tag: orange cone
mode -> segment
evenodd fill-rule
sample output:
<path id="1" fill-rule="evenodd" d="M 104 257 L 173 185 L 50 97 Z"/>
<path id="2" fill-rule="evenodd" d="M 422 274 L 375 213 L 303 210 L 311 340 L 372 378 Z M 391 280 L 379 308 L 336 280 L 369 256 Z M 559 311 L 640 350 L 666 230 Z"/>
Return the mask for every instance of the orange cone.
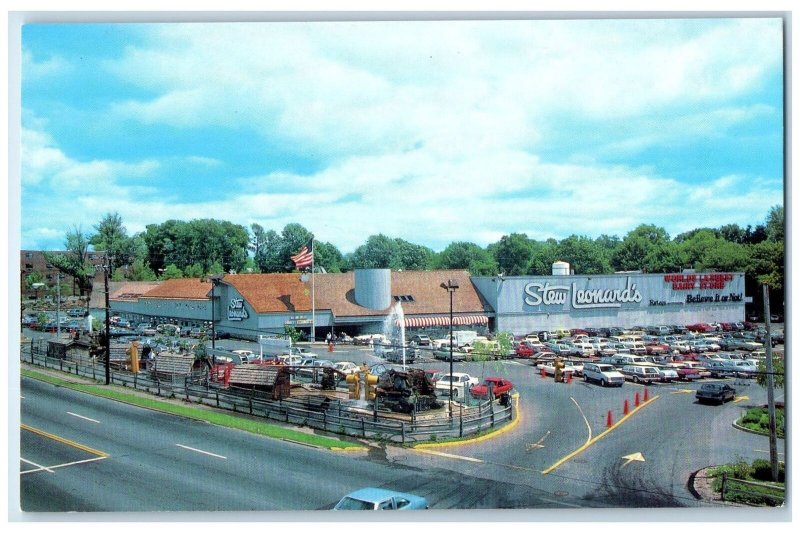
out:
<path id="1" fill-rule="evenodd" d="M 545 369 L 542 366 L 540 374 L 541 374 L 542 379 L 547 377 Z"/>
<path id="2" fill-rule="evenodd" d="M 649 400 L 649 392 L 647 388 L 645 388 L 644 395 L 644 402 L 648 402 Z"/>
<path id="3" fill-rule="evenodd" d="M 624 402 L 624 406 L 623 413 L 624 415 L 628 415 L 629 413 L 629 403 L 627 399 L 625 399 Z"/>
<path id="4" fill-rule="evenodd" d="M 640 406 L 640 399 L 639 392 L 636 392 L 635 395 L 635 406 L 638 407 Z"/>
<path id="5" fill-rule="evenodd" d="M 567 384 L 571 384 L 572 378 L 572 373 L 570 372 L 566 374 L 566 382 Z"/>
<path id="6" fill-rule="evenodd" d="M 607 419 L 606 426 L 609 427 L 613 426 L 613 423 L 612 412 L 609 410 L 607 414 Z"/>

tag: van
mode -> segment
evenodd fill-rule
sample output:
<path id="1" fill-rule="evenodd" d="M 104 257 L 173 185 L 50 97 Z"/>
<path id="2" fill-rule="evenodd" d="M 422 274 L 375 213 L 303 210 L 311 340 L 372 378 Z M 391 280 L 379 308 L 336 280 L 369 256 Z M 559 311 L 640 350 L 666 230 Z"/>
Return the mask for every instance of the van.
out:
<path id="1" fill-rule="evenodd" d="M 643 383 L 648 384 L 653 382 L 657 382 L 661 380 L 661 376 L 658 370 L 655 366 L 625 365 L 620 371 L 626 378 L 631 380 L 635 383 Z"/>
<path id="2" fill-rule="evenodd" d="M 588 382 L 592 381 L 600 384 L 603 386 L 615 386 L 622 387 L 625 380 L 623 375 L 610 364 L 593 362 L 587 362 L 583 364 L 583 371 L 584 381 Z"/>

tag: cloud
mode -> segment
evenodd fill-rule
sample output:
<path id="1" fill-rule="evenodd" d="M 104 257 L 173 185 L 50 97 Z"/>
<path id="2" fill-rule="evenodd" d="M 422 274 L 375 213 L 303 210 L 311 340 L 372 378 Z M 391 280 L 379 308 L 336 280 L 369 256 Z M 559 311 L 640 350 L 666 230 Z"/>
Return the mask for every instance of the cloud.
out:
<path id="1" fill-rule="evenodd" d="M 57 55 L 53 55 L 46 59 L 41 61 L 34 57 L 33 53 L 27 49 L 23 49 L 22 54 L 22 79 L 23 83 L 28 83 L 41 81 L 52 77 L 66 75 L 72 71 L 72 68 L 66 60 L 62 57 Z"/>
<path id="2" fill-rule="evenodd" d="M 322 239 L 351 252 L 372 234 L 382 233 L 439 248 L 459 239 L 485 245 L 510 232 L 523 232 L 536 239 L 607 233 L 620 236 L 649 220 L 675 234 L 697 226 L 762 221 L 770 206 L 783 201 L 780 177 L 749 175 L 725 169 L 710 182 L 687 187 L 640 154 L 662 147 L 674 148 L 732 135 L 739 127 L 774 121 L 782 110 L 758 97 L 781 75 L 781 19 L 684 20 L 323 23 L 148 25 L 146 37 L 96 63 L 118 83 L 135 88 L 123 97 L 101 99 L 106 118 L 133 140 L 165 139 L 161 145 L 137 156 L 73 156 L 64 152 L 45 124 L 28 117 L 23 132 L 24 239 L 39 239 L 41 228 L 70 227 L 76 220 L 91 228 L 107 211 L 119 211 L 131 233 L 171 218 L 188 220 L 208 216 L 247 225 L 254 221 L 277 231 L 290 222 L 301 222 Z M 238 161 L 220 149 L 208 154 L 189 141 L 217 136 L 239 139 L 251 160 Z M 160 192 L 160 179 L 173 185 L 194 171 L 195 181 L 179 193 Z M 198 201 L 201 178 L 226 183 Z M 48 211 L 46 197 L 78 211 L 66 213 Z"/>

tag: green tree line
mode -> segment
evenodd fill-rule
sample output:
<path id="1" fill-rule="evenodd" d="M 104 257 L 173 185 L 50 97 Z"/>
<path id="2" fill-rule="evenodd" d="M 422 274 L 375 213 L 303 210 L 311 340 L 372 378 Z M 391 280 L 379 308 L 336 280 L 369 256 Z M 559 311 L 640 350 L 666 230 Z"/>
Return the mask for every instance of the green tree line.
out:
<path id="1" fill-rule="evenodd" d="M 554 261 L 567 261 L 577 274 L 608 274 L 624 271 L 668 273 L 691 269 L 701 272 L 738 271 L 746 273 L 747 294 L 759 295 L 758 284 L 766 283 L 781 296 L 784 284 L 784 208 L 773 206 L 762 224 L 743 228 L 733 223 L 716 228 L 699 228 L 671 237 L 665 229 L 652 224 L 641 224 L 622 237 L 605 235 L 594 238 L 574 234 L 562 239 L 533 240 L 523 233 L 511 233 L 484 247 L 471 242 L 453 242 L 440 252 L 405 240 L 381 234 L 373 235 L 351 253 L 344 254 L 332 243 L 315 240 L 315 265 L 326 272 L 345 272 L 360 268 L 386 268 L 402 270 L 464 269 L 475 275 L 549 275 Z M 290 272 L 296 269 L 291 259 L 313 235 L 299 223 L 289 223 L 279 232 L 254 223 L 249 227 L 215 219 L 171 220 L 147 226 L 145 232 L 129 235 L 118 213 L 109 213 L 100 220 L 92 233 L 85 233 L 78 226 L 68 232 L 65 241 L 67 254 L 48 254 L 48 260 L 61 271 L 73 276 L 81 289 L 89 289 L 95 272 L 87 260 L 89 249 L 109 252 L 112 279 L 138 281 L 203 276 L 225 272 Z"/>

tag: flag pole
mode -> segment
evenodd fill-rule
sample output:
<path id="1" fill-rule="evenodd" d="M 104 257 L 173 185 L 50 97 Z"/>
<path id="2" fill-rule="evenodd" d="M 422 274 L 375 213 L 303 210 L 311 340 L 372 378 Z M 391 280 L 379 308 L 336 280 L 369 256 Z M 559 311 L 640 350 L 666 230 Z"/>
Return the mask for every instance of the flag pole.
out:
<path id="1" fill-rule="evenodd" d="M 312 256 L 312 314 L 311 337 L 311 342 L 314 343 L 316 338 L 315 333 L 315 276 L 314 270 L 315 263 L 314 242 L 314 238 L 312 235 L 312 250 L 311 248 Z"/>

